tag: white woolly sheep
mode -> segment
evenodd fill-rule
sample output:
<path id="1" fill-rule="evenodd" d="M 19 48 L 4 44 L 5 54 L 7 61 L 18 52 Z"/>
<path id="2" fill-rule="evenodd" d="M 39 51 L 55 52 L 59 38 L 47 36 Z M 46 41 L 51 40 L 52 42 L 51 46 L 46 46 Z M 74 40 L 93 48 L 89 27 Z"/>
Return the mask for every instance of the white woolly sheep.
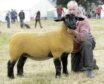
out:
<path id="1" fill-rule="evenodd" d="M 8 62 L 8 77 L 10 78 L 14 78 L 14 73 L 13 69 L 16 62 L 18 59 L 17 70 L 17 74 L 20 76 L 24 75 L 23 74 L 23 67 L 25 62 L 28 56 L 29 57 L 34 58 L 36 60 L 42 60 L 47 59 L 53 57 L 54 61 L 54 63 L 56 70 L 56 77 L 60 77 L 61 73 L 61 62 L 62 60 L 63 69 L 63 73 L 67 75 L 68 75 L 67 64 L 67 59 L 68 53 L 70 53 L 73 49 L 73 35 L 71 34 L 72 33 L 66 30 L 71 28 L 74 29 L 76 25 L 76 21 L 79 20 L 83 20 L 83 18 L 77 17 L 76 17 L 73 15 L 66 15 L 66 16 L 60 19 L 56 19 L 55 21 L 63 21 L 63 23 L 60 29 L 61 30 L 48 32 L 43 33 L 39 33 L 25 32 L 18 33 L 13 36 L 10 41 L 9 47 L 9 51 L 10 59 Z"/>

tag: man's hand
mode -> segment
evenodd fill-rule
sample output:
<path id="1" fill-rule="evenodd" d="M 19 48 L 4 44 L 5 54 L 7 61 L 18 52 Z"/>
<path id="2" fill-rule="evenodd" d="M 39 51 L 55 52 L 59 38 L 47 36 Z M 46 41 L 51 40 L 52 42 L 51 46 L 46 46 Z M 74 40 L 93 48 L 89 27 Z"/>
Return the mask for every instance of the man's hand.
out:
<path id="1" fill-rule="evenodd" d="M 74 35 L 78 35 L 78 32 L 77 31 L 72 29 L 68 29 L 67 31 L 72 33 Z"/>

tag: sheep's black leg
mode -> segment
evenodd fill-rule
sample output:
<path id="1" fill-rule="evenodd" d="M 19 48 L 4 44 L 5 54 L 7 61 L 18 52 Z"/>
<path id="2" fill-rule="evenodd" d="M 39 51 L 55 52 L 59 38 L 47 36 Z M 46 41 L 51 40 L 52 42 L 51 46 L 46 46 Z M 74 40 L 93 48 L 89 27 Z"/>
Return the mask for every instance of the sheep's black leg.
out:
<path id="1" fill-rule="evenodd" d="M 14 78 L 14 70 L 13 69 L 16 62 L 16 61 L 11 62 L 9 59 L 8 64 L 7 69 L 8 67 L 7 71 L 8 69 L 8 77 L 10 78 Z"/>
<path id="2" fill-rule="evenodd" d="M 63 73 L 67 75 L 68 75 L 68 71 L 67 66 L 68 62 L 67 58 L 68 60 L 68 53 L 63 53 L 61 57 L 61 59 L 63 67 Z"/>
<path id="3" fill-rule="evenodd" d="M 58 59 L 54 59 L 54 63 L 56 71 L 56 78 L 61 76 L 61 62 L 59 58 Z"/>
<path id="4" fill-rule="evenodd" d="M 27 57 L 26 58 L 23 54 L 19 59 L 17 66 L 17 75 L 22 76 L 23 76 L 23 67 L 26 61 Z"/>

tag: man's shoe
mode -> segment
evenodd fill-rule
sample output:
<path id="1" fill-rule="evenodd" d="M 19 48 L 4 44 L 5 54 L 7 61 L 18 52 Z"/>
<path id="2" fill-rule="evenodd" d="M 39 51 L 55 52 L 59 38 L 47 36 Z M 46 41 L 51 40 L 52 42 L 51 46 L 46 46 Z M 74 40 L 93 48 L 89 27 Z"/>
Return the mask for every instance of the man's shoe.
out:
<path id="1" fill-rule="evenodd" d="M 86 72 L 86 76 L 89 78 L 93 78 L 94 76 L 93 72 L 91 71 L 93 70 L 87 70 Z"/>

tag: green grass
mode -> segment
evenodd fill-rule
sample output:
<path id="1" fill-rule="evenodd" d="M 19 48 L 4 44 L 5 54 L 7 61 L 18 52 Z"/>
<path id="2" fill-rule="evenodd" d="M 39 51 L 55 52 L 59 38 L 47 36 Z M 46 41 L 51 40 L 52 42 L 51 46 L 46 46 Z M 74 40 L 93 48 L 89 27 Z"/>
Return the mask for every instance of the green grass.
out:
<path id="1" fill-rule="evenodd" d="M 7 44 L 8 44 L 9 38 L 11 34 L 9 33 L 1 33 L 0 36 L 0 49 Z"/>
<path id="2" fill-rule="evenodd" d="M 91 27 L 91 31 L 93 34 L 95 38 L 96 42 L 96 48 L 94 49 L 100 50 L 104 50 L 104 39 L 103 41 L 104 36 L 103 38 L 104 32 L 104 19 L 100 19 L 96 20 L 97 19 L 91 19 L 90 21 Z"/>
<path id="3" fill-rule="evenodd" d="M 53 63 L 53 59 L 48 60 L 44 61 L 36 61 L 29 59 L 27 60 L 25 65 L 24 68 L 24 76 L 22 77 L 18 77 L 16 74 L 17 70 L 15 65 L 14 69 L 15 79 L 12 80 L 7 77 L 7 61 L 9 60 L 8 49 L 8 43 L 10 39 L 10 38 L 14 33 L 19 32 L 32 32 L 43 31 L 41 32 L 47 31 L 51 31 L 58 28 L 56 27 L 60 25 L 60 23 L 55 23 L 54 21 L 50 20 L 42 20 L 43 29 L 39 28 L 39 26 L 37 26 L 36 30 L 34 27 L 34 21 L 29 22 L 32 28 L 30 29 L 25 29 L 27 28 L 22 29 L 20 28 L 19 23 L 18 23 L 11 25 L 11 28 L 9 29 L 6 28 L 6 24 L 4 24 L 0 25 L 0 31 L 2 31 L 2 33 L 0 33 L 0 84 L 104 84 L 104 65 L 104 31 L 104 19 L 96 20 L 98 19 L 90 19 L 91 31 L 93 34 L 95 38 L 96 42 L 96 47 L 94 51 L 94 58 L 96 58 L 97 62 L 98 65 L 100 69 L 98 71 L 96 70 L 94 71 L 95 75 L 95 78 L 90 79 L 86 77 L 85 73 L 75 73 L 71 71 L 71 66 L 70 62 L 71 62 L 70 56 L 69 54 L 68 63 L 68 67 L 69 75 L 70 76 L 66 77 L 62 74 L 62 77 L 59 79 L 55 79 L 55 68 Z"/>

